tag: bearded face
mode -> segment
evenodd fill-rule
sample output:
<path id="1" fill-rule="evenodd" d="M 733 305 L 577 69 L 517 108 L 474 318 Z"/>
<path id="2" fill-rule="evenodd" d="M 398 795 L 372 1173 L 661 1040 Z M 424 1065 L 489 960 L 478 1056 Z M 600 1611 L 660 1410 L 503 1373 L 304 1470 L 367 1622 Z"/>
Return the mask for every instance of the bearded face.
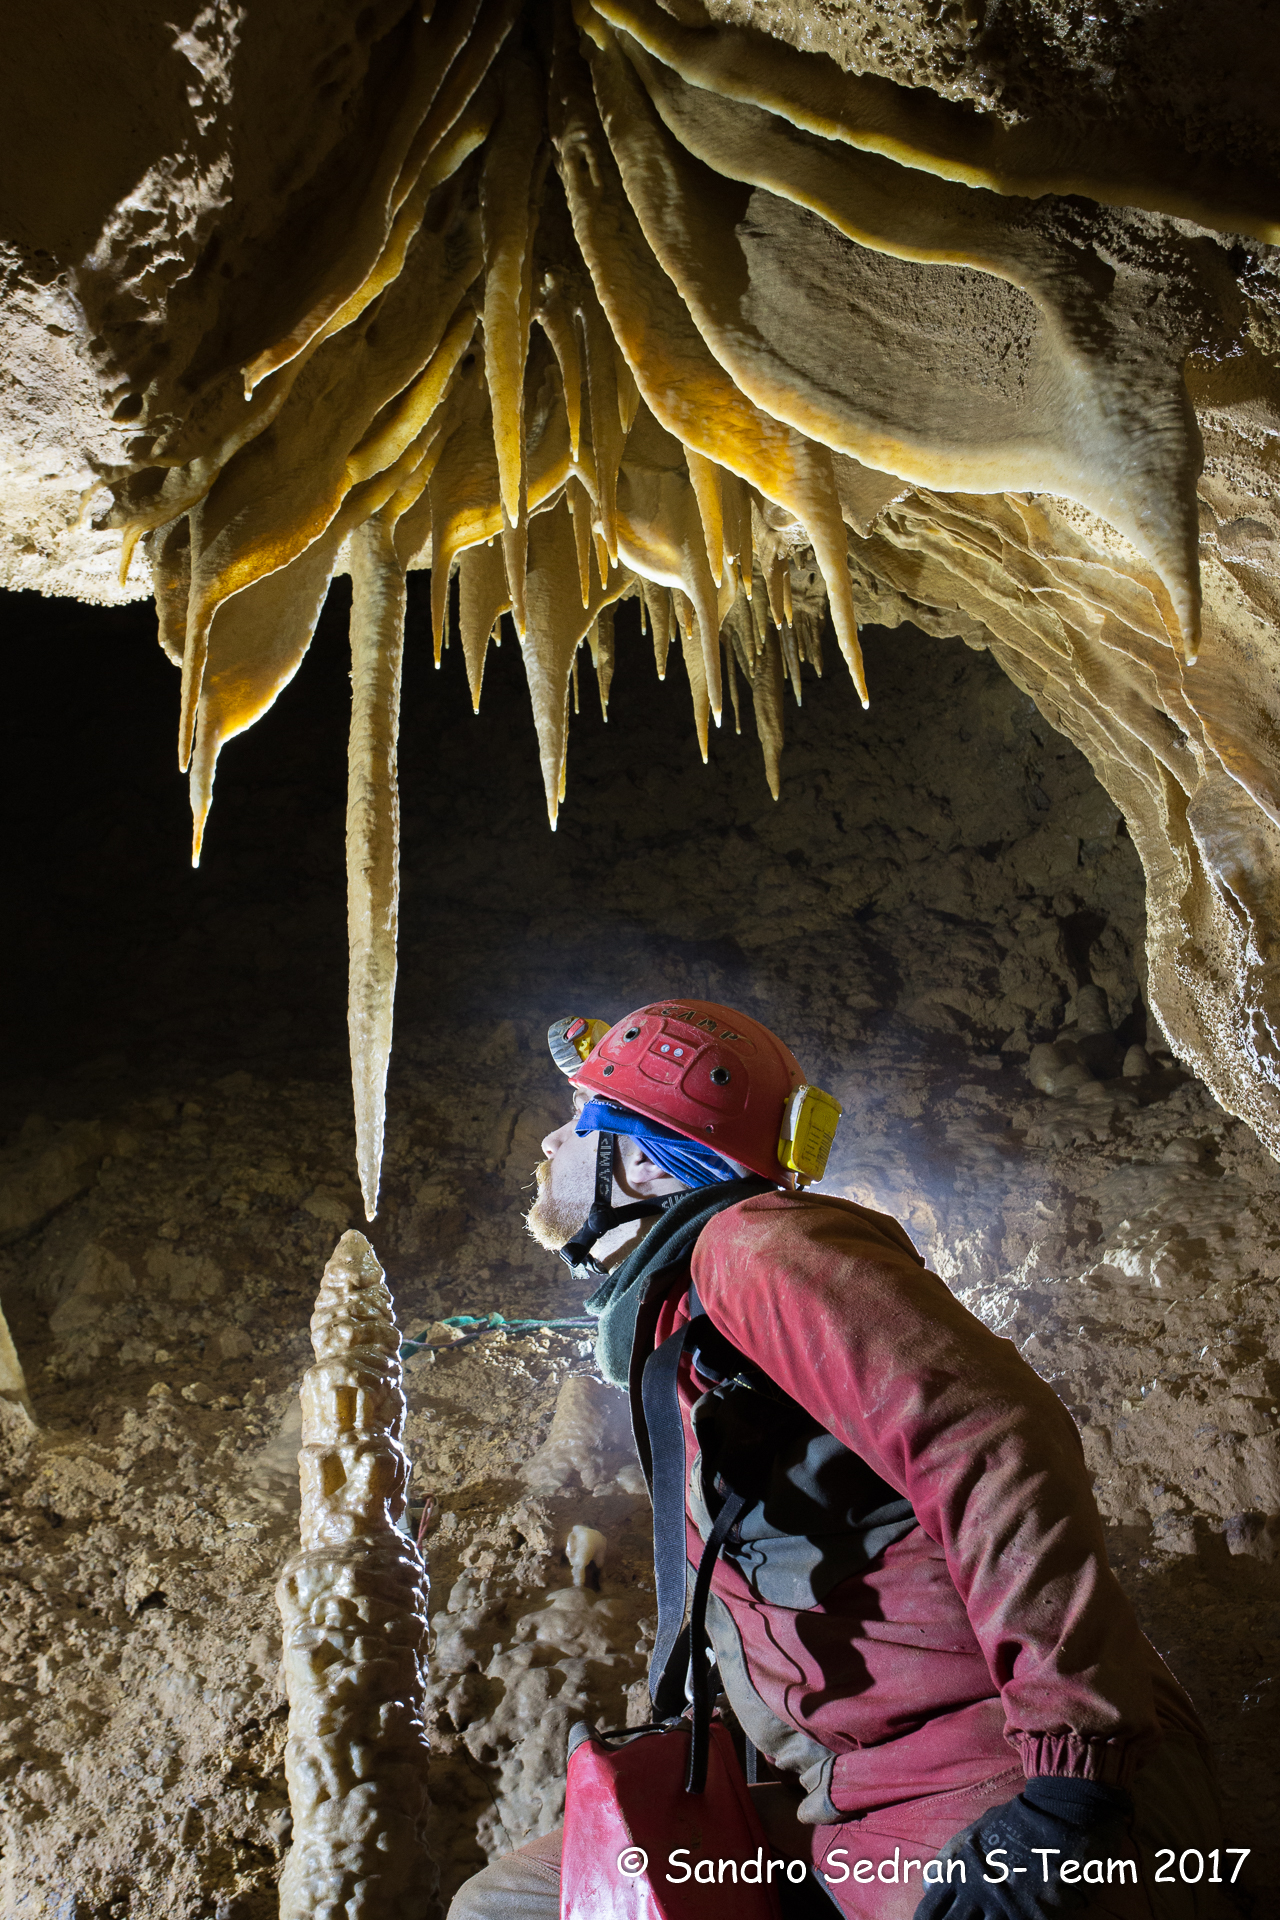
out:
<path id="1" fill-rule="evenodd" d="M 573 1134 L 571 1122 L 553 1138 L 558 1142 L 564 1133 L 570 1138 L 536 1168 L 537 1194 L 525 1217 L 525 1225 L 539 1246 L 548 1251 L 558 1252 L 584 1224 L 594 1200 L 595 1182 L 596 1138 L 594 1134 L 580 1138 Z"/>

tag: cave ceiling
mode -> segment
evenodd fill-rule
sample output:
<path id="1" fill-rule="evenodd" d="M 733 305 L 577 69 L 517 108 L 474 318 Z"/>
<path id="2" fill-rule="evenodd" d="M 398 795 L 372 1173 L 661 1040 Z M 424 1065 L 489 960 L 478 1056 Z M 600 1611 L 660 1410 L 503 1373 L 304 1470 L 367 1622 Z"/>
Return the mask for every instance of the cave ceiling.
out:
<path id="1" fill-rule="evenodd" d="M 472 0 L 182 9 L 134 0 L 125 9 L 57 17 L 27 4 L 13 32 L 3 151 L 0 582 L 104 603 L 154 592 L 161 644 L 180 673 L 178 759 L 189 775 L 198 859 L 221 748 L 271 707 L 302 663 L 333 575 L 350 574 L 353 695 L 348 816 L 350 1024 L 359 1168 L 369 1215 L 376 1207 L 395 976 L 397 853 L 396 738 L 408 571 L 431 570 L 430 646 L 461 644 L 477 709 L 490 640 L 514 629 L 527 674 L 550 824 L 565 793 L 569 720 L 585 645 L 607 705 L 618 602 L 639 598 L 659 673 L 680 656 L 704 759 L 711 727 L 750 716 L 777 793 L 786 697 L 824 669 L 850 673 L 866 701 L 858 624 L 913 625 L 984 647 L 1088 758 L 1125 817 L 1147 874 L 1149 1000 L 1186 1064 L 1280 1152 L 1276 857 L 1280 842 L 1280 660 L 1274 472 L 1280 446 L 1280 180 L 1276 32 L 1264 9 L 1021 4 L 791 5 L 784 0 Z"/>

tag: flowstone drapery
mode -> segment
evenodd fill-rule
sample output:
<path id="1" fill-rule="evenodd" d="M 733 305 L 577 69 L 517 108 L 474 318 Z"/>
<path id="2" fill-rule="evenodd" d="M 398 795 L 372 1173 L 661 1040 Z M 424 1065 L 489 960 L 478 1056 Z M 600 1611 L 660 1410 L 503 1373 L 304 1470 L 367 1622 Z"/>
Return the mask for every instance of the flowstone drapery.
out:
<path id="1" fill-rule="evenodd" d="M 381 1267 L 363 1235 L 345 1233 L 326 1267 L 311 1326 L 316 1361 L 302 1384 L 301 1551 L 288 1562 L 278 1584 L 290 1718 L 286 1765 L 294 1831 L 280 1886 L 280 1920 L 416 1920 L 430 1908 L 434 1877 L 422 1834 L 427 1801 L 427 1742 L 422 1713 L 426 1680 L 427 1576 L 419 1553 L 397 1524 L 404 1512 L 409 1466 L 400 1443 L 405 1415 L 398 1332 Z"/>

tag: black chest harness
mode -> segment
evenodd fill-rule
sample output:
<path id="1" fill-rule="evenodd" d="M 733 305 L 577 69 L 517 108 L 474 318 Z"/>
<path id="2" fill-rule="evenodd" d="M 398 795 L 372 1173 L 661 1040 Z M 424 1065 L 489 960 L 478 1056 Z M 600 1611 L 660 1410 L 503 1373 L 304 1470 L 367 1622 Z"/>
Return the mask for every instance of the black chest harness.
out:
<path id="1" fill-rule="evenodd" d="M 911 1505 L 715 1329 L 682 1264 L 640 1309 L 632 1371 L 632 1403 L 637 1445 L 653 1501 L 658 1628 L 648 1681 L 658 1719 L 677 1718 L 693 1702 L 687 1790 L 700 1793 L 705 1781 L 711 1708 L 706 1616 L 714 1565 L 722 1553 L 759 1600 L 798 1612 L 819 1604 L 840 1582 L 862 1571 L 917 1524 Z M 692 1424 L 699 1451 L 692 1473 L 688 1470 L 678 1386 L 679 1367 L 687 1353 L 705 1390 L 692 1409 Z M 661 1304 L 687 1285 L 691 1319 L 648 1355 Z M 686 1500 L 704 1541 L 688 1609 Z"/>

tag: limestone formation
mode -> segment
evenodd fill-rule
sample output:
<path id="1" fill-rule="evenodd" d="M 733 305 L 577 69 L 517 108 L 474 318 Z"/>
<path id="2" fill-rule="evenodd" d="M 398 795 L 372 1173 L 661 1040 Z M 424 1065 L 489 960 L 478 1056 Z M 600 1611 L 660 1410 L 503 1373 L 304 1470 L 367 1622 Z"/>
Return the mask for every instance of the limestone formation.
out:
<path id="1" fill-rule="evenodd" d="M 0 293 L 12 339 L 0 416 L 7 484 L 4 580 L 95 599 L 143 593 L 148 562 L 164 647 L 181 671 L 178 737 L 200 851 L 220 749 L 270 707 L 300 667 L 333 574 L 353 575 L 350 1021 L 360 1177 L 370 1217 L 376 1207 L 395 974 L 395 731 L 405 572 L 429 567 L 435 657 L 451 636 L 451 574 L 459 573 L 460 638 L 477 707 L 488 645 L 509 617 L 523 654 L 551 825 L 565 794 L 570 701 L 585 640 L 607 703 L 617 602 L 640 597 L 661 673 L 678 634 L 704 759 L 727 681 L 737 723 L 746 680 L 771 790 L 778 792 L 786 684 L 798 700 L 826 618 L 865 702 L 858 619 L 914 623 L 992 649 L 1000 663 L 1087 755 L 1128 821 L 1148 875 L 1151 1000 L 1184 1061 L 1280 1150 L 1280 1050 L 1272 969 L 1280 912 L 1270 881 L 1280 830 L 1280 664 L 1271 452 L 1280 428 L 1280 153 L 1264 26 L 1222 25 L 1239 57 L 1230 88 L 1211 82 L 1221 51 L 1188 16 L 1154 41 L 1128 16 L 1079 23 L 1060 0 L 1019 0 L 1018 22 L 859 0 L 815 10 L 783 0 L 449 0 L 314 12 L 212 5 L 179 30 L 135 0 L 141 34 L 92 39 L 75 57 L 100 60 L 79 134 L 94 164 L 43 167 L 32 127 L 60 154 L 69 44 L 34 25 L 19 54 Z M 121 540 L 119 586 L 103 570 L 110 535 Z"/>
<path id="2" fill-rule="evenodd" d="M 549 1491 L 562 1489 L 576 1478 L 585 1490 L 592 1491 L 612 1478 L 616 1467 L 608 1456 L 610 1451 L 609 1424 L 616 1421 L 621 1396 L 591 1375 L 575 1375 L 565 1382 L 558 1395 L 551 1429 L 545 1442 L 523 1466 L 523 1477 L 531 1489 Z"/>
<path id="3" fill-rule="evenodd" d="M 606 1536 L 597 1529 L 580 1523 L 570 1529 L 566 1542 L 566 1557 L 572 1573 L 575 1588 L 582 1588 L 586 1585 L 589 1568 L 595 1567 L 598 1571 L 604 1566 L 607 1550 Z"/>
<path id="4" fill-rule="evenodd" d="M 408 1465 L 401 1443 L 405 1413 L 397 1329 L 381 1267 L 364 1236 L 349 1230 L 327 1264 L 311 1325 L 315 1359 L 302 1384 L 301 1551 L 287 1563 L 276 1591 L 282 1617 L 289 1718 L 286 1768 L 293 1819 L 293 1839 L 280 1884 L 281 1920 L 411 1920 L 429 1911 L 433 1876 L 423 1837 L 427 1795 L 427 1744 L 423 1713 L 426 1680 L 427 1578 L 418 1550 L 397 1524 L 404 1515 Z"/>

